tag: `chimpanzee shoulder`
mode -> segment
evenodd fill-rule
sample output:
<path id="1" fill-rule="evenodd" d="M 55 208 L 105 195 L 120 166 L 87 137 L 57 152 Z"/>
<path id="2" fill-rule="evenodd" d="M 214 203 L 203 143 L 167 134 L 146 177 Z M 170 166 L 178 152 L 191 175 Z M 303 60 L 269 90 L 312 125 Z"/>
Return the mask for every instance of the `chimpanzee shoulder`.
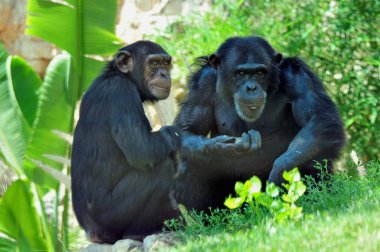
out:
<path id="1" fill-rule="evenodd" d="M 280 76 L 281 84 L 290 94 L 296 92 L 312 92 L 317 95 L 324 99 L 328 98 L 326 94 L 321 80 L 301 58 L 295 57 L 288 57 L 284 58 L 280 68 L 281 68 L 281 72 Z"/>
<path id="2" fill-rule="evenodd" d="M 195 104 L 208 104 L 208 106 L 212 106 L 215 98 L 216 86 L 216 79 L 217 81 L 216 71 L 209 62 L 207 57 L 198 57 L 194 62 L 192 66 L 193 70 L 189 77 L 188 82 L 188 96 L 186 100 L 180 105 L 185 106 L 195 106 Z"/>
<path id="3" fill-rule="evenodd" d="M 193 70 L 191 74 L 188 82 L 188 86 L 189 90 L 195 91 L 198 90 L 204 90 L 211 89 L 215 88 L 216 82 L 216 72 L 209 62 L 207 56 L 203 56 L 196 59 L 192 66 L 194 70 Z"/>

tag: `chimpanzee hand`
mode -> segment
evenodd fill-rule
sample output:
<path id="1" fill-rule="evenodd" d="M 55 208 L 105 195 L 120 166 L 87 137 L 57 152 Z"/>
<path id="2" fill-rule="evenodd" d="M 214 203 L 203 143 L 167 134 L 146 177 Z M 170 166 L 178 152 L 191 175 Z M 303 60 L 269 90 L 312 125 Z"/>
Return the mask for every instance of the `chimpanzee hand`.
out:
<path id="1" fill-rule="evenodd" d="M 251 130 L 246 133 L 243 133 L 242 137 L 235 137 L 223 135 L 208 139 L 205 145 L 205 151 L 217 151 L 240 152 L 244 152 L 252 150 L 256 150 L 261 147 L 261 137 L 260 133 L 254 130 Z"/>
<path id="2" fill-rule="evenodd" d="M 222 135 L 221 135 L 213 138 L 207 139 L 204 145 L 204 150 L 207 152 L 218 151 L 216 150 L 226 149 L 228 145 L 229 145 L 235 142 L 236 138 L 232 136 Z"/>
<path id="3" fill-rule="evenodd" d="M 296 165 L 294 162 L 294 157 L 289 156 L 289 155 L 284 154 L 275 160 L 271 171 L 269 176 L 268 181 L 271 182 L 275 183 L 276 185 L 280 185 L 285 182 L 284 178 L 283 177 L 283 172 L 291 169 L 295 167 Z"/>
<path id="4" fill-rule="evenodd" d="M 249 151 L 253 151 L 259 149 L 261 146 L 261 136 L 259 132 L 254 130 L 250 130 L 246 133 L 243 133 L 241 138 L 236 138 L 236 140 L 234 144 L 235 146 L 235 150 L 239 152 Z"/>
<path id="5" fill-rule="evenodd" d="M 163 126 L 159 131 L 162 135 L 166 141 L 168 143 L 172 146 L 173 150 L 177 150 L 180 149 L 182 141 L 182 137 L 181 130 L 176 126 Z"/>
<path id="6" fill-rule="evenodd" d="M 274 166 L 270 173 L 268 180 L 268 182 L 270 182 L 274 183 L 279 186 L 283 183 L 285 182 L 282 175 L 283 175 L 283 170 L 276 169 Z"/>

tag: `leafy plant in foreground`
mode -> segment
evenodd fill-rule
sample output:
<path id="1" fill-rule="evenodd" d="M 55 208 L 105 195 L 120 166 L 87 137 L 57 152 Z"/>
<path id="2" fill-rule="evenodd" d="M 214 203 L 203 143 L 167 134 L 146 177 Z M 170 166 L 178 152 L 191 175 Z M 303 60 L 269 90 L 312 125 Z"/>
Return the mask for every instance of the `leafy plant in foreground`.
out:
<path id="1" fill-rule="evenodd" d="M 300 174 L 297 168 L 296 168 L 288 172 L 284 171 L 283 176 L 287 183 L 283 185 L 286 192 L 280 195 L 280 188 L 273 183 L 268 183 L 265 192 L 261 192 L 262 184 L 259 178 L 255 176 L 243 183 L 239 181 L 235 183 L 235 190 L 238 196 L 236 197 L 229 196 L 224 203 L 228 208 L 233 209 L 240 207 L 246 202 L 257 214 L 261 219 L 262 216 L 259 210 L 260 207 L 264 207 L 268 209 L 276 221 L 280 223 L 286 222 L 288 220 L 296 220 L 302 217 L 302 207 L 298 207 L 295 203 L 306 191 L 306 187 L 302 181 Z"/>
<path id="2" fill-rule="evenodd" d="M 71 135 L 74 127 L 74 113 L 81 96 L 104 65 L 104 60 L 120 47 L 121 41 L 115 34 L 117 1 L 81 0 L 52 1 L 28 0 L 27 34 L 36 36 L 54 44 L 65 52 L 55 57 L 50 63 L 42 80 L 21 57 L 8 55 L 4 48 L 0 44 L 0 166 L 14 170 L 18 179 L 9 187 L 0 200 L 0 252 L 5 246 L 7 251 L 66 251 L 70 249 L 68 224 L 69 196 L 70 184 L 66 183 L 69 170 L 71 144 L 63 135 Z M 54 200 L 52 217 L 47 215 L 44 199 L 51 197 L 47 194 L 52 192 Z M 64 211 L 59 211 L 62 204 Z M 31 208 L 21 207 L 25 205 Z"/>

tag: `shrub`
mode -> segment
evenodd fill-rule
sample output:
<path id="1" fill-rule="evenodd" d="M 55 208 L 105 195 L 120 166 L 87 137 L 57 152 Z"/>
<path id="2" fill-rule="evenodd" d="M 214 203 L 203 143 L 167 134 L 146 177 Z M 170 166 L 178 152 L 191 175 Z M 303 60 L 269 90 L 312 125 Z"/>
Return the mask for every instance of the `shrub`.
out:
<path id="1" fill-rule="evenodd" d="M 227 37 L 235 36 L 262 35 L 279 51 L 288 56 L 296 55 L 304 58 L 324 82 L 326 88 L 338 105 L 348 133 L 350 141 L 348 151 L 355 149 L 364 162 L 377 157 L 380 144 L 380 133 L 377 129 L 380 124 L 380 118 L 378 114 L 380 86 L 379 77 L 380 50 L 378 50 L 380 38 L 378 32 L 380 25 L 380 16 L 377 12 L 380 8 L 380 1 L 330 1 L 326 0 L 316 1 L 309 0 L 298 2 L 290 0 L 250 0 L 244 1 L 216 0 L 211 10 L 203 14 L 196 14 L 190 17 L 180 19 L 174 24 L 166 28 L 166 31 L 152 39 L 162 44 L 175 58 L 177 67 L 173 72 L 174 79 L 178 81 L 180 85 L 184 85 L 191 61 L 196 57 L 212 53 Z"/>

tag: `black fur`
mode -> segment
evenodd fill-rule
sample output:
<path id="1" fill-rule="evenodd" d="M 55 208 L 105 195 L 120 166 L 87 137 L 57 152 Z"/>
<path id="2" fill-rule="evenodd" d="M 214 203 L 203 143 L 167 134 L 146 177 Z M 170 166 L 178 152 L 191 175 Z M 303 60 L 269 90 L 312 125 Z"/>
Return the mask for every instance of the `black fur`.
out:
<path id="1" fill-rule="evenodd" d="M 146 100 L 155 101 L 156 99 L 144 85 L 144 65 L 145 59 L 149 54 L 166 53 L 159 45 L 148 41 L 140 41 L 121 49 L 131 52 L 134 60 L 133 71 L 127 74 L 120 72 L 115 65 L 115 60 L 109 62 L 102 74 L 94 81 L 83 97 L 80 108 L 80 118 L 75 130 L 72 157 L 72 185 L 73 207 L 79 223 L 85 230 L 91 241 L 102 243 L 112 243 L 124 237 L 141 238 L 147 235 L 161 230 L 163 221 L 168 218 L 175 218 L 178 214 L 177 210 L 169 196 L 170 185 L 174 182 L 173 177 L 177 170 L 176 154 L 179 149 L 181 142 L 178 128 L 174 126 L 164 127 L 158 132 L 153 132 L 148 120 L 145 115 L 142 104 Z"/>
<path id="2" fill-rule="evenodd" d="M 185 171 L 175 183 L 176 200 L 189 208 L 205 210 L 209 207 L 222 207 L 225 199 L 233 190 L 235 182 L 248 179 L 254 175 L 281 185 L 283 171 L 298 167 L 303 175 L 311 175 L 318 179 L 318 172 L 313 166 L 315 161 L 328 160 L 329 171 L 332 171 L 332 162 L 337 159 L 345 141 L 345 136 L 342 122 L 335 105 L 326 93 L 319 79 L 301 59 L 288 57 L 281 60 L 281 55 L 276 53 L 265 39 L 258 37 L 249 37 L 245 38 L 235 37 L 224 42 L 215 54 L 220 60 L 220 65 L 215 69 L 208 63 L 203 63 L 191 77 L 189 83 L 189 96 L 183 104 L 174 124 L 182 129 L 184 135 L 181 156 Z M 268 72 L 264 81 L 253 81 L 267 92 L 264 110 L 260 117 L 251 123 L 240 118 L 232 103 L 236 102 L 232 98 L 235 93 L 241 92 L 233 74 L 236 66 L 248 63 L 266 65 Z M 256 144 L 255 148 L 243 149 L 239 143 L 234 143 L 233 138 L 242 136 L 249 140 L 246 146 Z M 257 139 L 257 134 L 261 134 L 261 141 Z"/>

